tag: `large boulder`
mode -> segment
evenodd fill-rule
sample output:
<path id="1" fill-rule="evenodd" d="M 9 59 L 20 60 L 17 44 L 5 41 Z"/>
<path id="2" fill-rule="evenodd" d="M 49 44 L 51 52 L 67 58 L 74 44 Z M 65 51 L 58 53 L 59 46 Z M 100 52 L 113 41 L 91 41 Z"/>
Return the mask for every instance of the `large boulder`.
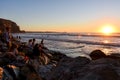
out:
<path id="1" fill-rule="evenodd" d="M 106 57 L 105 53 L 100 50 L 95 50 L 90 53 L 90 58 L 91 56 L 92 60 L 100 59 L 101 58 L 105 58 Z"/>
<path id="2" fill-rule="evenodd" d="M 65 57 L 62 59 L 61 60 L 55 68 L 56 69 L 52 69 L 54 70 L 50 72 L 52 73 L 48 73 L 50 74 L 47 78 L 47 80 L 74 80 L 79 77 L 78 74 L 79 74 L 78 71 L 83 67 L 91 61 L 87 58 L 83 57 L 72 58 L 68 57 Z"/>
<path id="3" fill-rule="evenodd" d="M 50 74 L 51 75 L 47 77 L 47 80 L 120 80 L 120 61 L 118 58 L 117 60 L 112 58 L 102 58 L 94 60 L 91 60 L 91 61 L 88 59 L 84 57 L 78 57 L 76 58 L 66 58 L 62 59 L 56 67 Z"/>
<path id="4" fill-rule="evenodd" d="M 21 32 L 19 26 L 14 22 L 13 21 L 0 18 L 0 31 L 4 31 L 5 27 L 11 27 L 11 31 L 12 33 L 16 33 Z"/>
<path id="5" fill-rule="evenodd" d="M 81 69 L 81 71 L 79 70 L 78 72 L 79 76 L 80 77 L 76 79 L 79 80 L 120 80 L 120 61 L 115 59 L 107 58 L 100 58 L 102 59 L 92 60 L 91 62 Z"/>
<path id="6" fill-rule="evenodd" d="M 43 80 L 41 76 L 36 73 L 38 72 L 36 72 L 34 67 L 31 65 L 25 65 L 25 66 L 21 68 L 20 75 L 19 76 L 19 80 Z"/>

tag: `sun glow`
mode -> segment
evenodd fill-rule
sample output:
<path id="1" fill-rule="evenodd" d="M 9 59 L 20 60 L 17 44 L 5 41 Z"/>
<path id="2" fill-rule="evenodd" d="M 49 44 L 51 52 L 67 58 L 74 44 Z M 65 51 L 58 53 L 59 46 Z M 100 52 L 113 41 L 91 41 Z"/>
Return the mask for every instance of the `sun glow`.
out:
<path id="1" fill-rule="evenodd" d="M 115 27 L 110 25 L 107 25 L 103 26 L 102 30 L 100 31 L 106 35 L 110 35 L 112 33 L 116 32 L 114 28 Z"/>
<path id="2" fill-rule="evenodd" d="M 109 43 L 111 41 L 105 40 L 104 39 L 103 43 Z"/>

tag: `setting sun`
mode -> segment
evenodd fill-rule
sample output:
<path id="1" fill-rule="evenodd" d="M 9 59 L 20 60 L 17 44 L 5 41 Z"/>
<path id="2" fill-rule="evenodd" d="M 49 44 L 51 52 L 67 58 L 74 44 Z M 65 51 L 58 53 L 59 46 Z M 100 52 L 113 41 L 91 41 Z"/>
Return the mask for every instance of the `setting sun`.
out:
<path id="1" fill-rule="evenodd" d="M 114 26 L 109 25 L 105 25 L 105 27 L 104 25 L 101 31 L 103 33 L 107 35 L 108 35 L 115 32 Z"/>

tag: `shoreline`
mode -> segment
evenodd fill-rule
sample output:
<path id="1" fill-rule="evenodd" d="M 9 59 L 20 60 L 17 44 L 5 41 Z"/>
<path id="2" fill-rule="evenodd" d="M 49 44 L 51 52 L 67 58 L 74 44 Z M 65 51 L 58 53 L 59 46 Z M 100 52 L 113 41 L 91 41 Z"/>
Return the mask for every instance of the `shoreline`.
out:
<path id="1" fill-rule="evenodd" d="M 47 49 L 44 49 L 45 54 L 49 55 L 48 62 L 47 62 L 44 64 L 39 63 L 39 60 L 36 58 L 31 58 L 27 61 L 26 62 L 22 62 L 18 60 L 17 62 L 13 60 L 11 64 L 11 59 L 13 59 L 5 55 L 0 57 L 0 64 L 1 68 L 5 70 L 5 69 L 9 68 L 12 69 L 12 75 L 14 72 L 14 70 L 18 72 L 17 75 L 15 74 L 17 79 L 15 80 L 35 80 L 33 79 L 40 80 L 89 80 L 87 79 L 92 80 L 100 79 L 105 80 L 119 80 L 120 78 L 120 54 L 113 54 L 104 56 L 100 56 L 103 54 L 99 53 L 94 53 L 92 57 L 95 58 L 97 54 L 97 56 L 98 58 L 94 60 L 88 59 L 90 58 L 80 56 L 73 58 L 69 57 L 64 54 L 61 53 L 61 52 L 50 50 L 46 48 Z M 21 51 L 26 51 L 30 53 L 31 51 L 30 49 L 26 49 L 24 44 L 21 43 L 23 42 L 18 42 L 22 48 Z M 15 77 L 15 76 L 11 75 L 11 73 L 6 75 L 8 76 Z M 21 53 L 20 55 L 23 56 L 25 56 Z M 19 56 L 19 60 L 20 59 L 22 58 Z M 10 67 L 13 66 L 14 66 L 14 68 Z M 7 70 L 9 73 L 9 69 Z M 4 52 L 0 53 L 3 54 Z M 6 76 L 2 77 L 5 78 L 5 77 Z M 111 65 L 113 66 L 110 66 Z M 112 76 L 109 76 L 110 75 Z"/>

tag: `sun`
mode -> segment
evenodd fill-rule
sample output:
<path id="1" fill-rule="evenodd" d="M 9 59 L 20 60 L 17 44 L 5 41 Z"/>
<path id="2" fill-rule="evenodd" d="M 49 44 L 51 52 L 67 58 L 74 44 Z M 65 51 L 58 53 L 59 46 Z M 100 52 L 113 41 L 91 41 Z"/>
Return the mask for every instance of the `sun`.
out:
<path id="1" fill-rule="evenodd" d="M 106 35 L 110 35 L 110 34 L 115 32 L 114 26 L 110 25 L 104 25 L 101 31 L 103 33 Z"/>

